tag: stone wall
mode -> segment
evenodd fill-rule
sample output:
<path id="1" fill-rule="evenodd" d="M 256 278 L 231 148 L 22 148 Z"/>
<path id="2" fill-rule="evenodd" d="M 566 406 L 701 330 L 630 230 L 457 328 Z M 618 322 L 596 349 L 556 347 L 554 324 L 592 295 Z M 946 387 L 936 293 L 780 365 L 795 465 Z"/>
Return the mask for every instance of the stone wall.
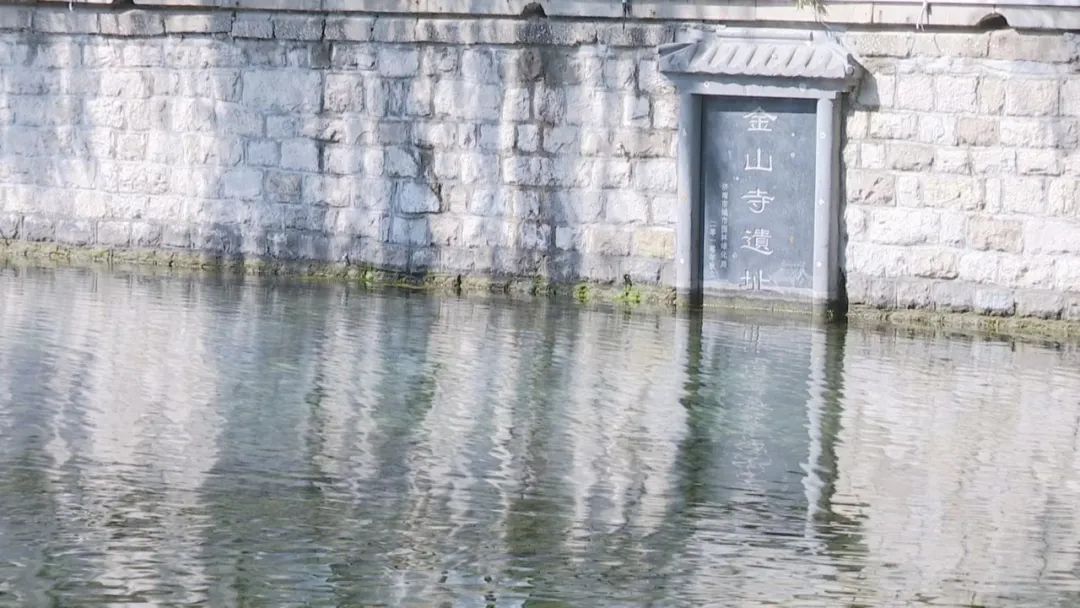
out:
<path id="1" fill-rule="evenodd" d="M 670 285 L 674 240 L 678 95 L 657 69 L 656 45 L 671 40 L 678 23 L 491 18 L 476 19 L 213 10 L 137 11 L 0 6 L 0 239 L 189 255 L 193 252 L 233 260 L 315 260 L 423 274 L 534 277 L 565 284 L 581 280 Z M 1076 38 L 1059 33 L 866 32 L 843 35 L 870 73 L 847 114 L 844 163 L 847 290 L 852 303 L 1080 318 L 1080 79 Z"/>
<path id="2" fill-rule="evenodd" d="M 1070 35 L 1005 31 L 986 33 L 863 33 L 846 38 L 870 72 L 846 121 L 848 142 L 845 149 L 847 290 L 851 301 L 889 308 L 918 308 L 1080 319 L 1080 80 L 1077 39 Z"/>
<path id="3" fill-rule="evenodd" d="M 0 233 L 3 237 L 97 247 L 195 250 L 225 257 L 328 260 L 402 271 L 541 277 L 559 282 L 631 280 L 662 284 L 673 254 L 676 96 L 657 70 L 655 45 L 670 38 L 671 28 L 515 20 L 464 21 L 397 17 L 331 17 L 273 13 L 94 12 L 0 7 L 0 66 L 3 78 L 0 106 Z"/>

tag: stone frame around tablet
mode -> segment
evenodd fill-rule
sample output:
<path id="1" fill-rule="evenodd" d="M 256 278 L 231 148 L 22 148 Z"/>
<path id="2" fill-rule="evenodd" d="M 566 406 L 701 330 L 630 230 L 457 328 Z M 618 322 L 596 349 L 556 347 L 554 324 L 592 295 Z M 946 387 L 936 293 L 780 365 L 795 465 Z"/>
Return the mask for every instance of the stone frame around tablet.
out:
<path id="1" fill-rule="evenodd" d="M 677 185 L 675 286 L 680 297 L 699 304 L 704 296 L 755 301 L 768 308 L 809 308 L 822 315 L 835 311 L 842 298 L 840 279 L 840 203 L 839 199 L 842 96 L 854 88 L 861 69 L 843 47 L 825 32 L 774 30 L 722 30 L 718 32 L 681 31 L 675 43 L 659 47 L 660 69 L 676 85 L 680 98 L 677 157 Z M 746 289 L 736 283 L 704 285 L 704 215 L 702 154 L 702 129 L 704 101 L 709 96 L 815 100 L 816 105 L 812 276 L 809 287 L 766 293 Z"/>

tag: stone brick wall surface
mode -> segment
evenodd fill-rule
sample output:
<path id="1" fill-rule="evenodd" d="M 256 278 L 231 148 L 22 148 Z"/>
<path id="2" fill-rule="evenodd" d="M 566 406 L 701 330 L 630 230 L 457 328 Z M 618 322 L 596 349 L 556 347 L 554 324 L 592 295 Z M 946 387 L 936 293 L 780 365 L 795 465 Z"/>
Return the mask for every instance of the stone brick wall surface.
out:
<path id="1" fill-rule="evenodd" d="M 849 33 L 846 40 L 870 72 L 847 116 L 845 151 L 847 289 L 851 301 L 889 308 L 933 308 L 941 310 L 1080 319 L 1080 60 L 1075 36 L 1003 30 L 985 33 Z"/>
<path id="2" fill-rule="evenodd" d="M 582 280 L 671 284 L 676 196 L 677 94 L 657 68 L 656 45 L 672 40 L 677 23 L 431 18 L 244 11 L 78 10 L 0 6 L 0 238 L 112 249 L 197 252 L 228 258 L 337 261 L 405 272 L 531 277 L 563 282 Z M 870 72 L 847 112 L 844 170 L 847 290 L 852 303 L 1080 318 L 1080 77 L 1076 39 L 1066 34 L 1018 34 L 1008 30 L 985 33 L 848 32 L 843 38 Z"/>
<path id="3" fill-rule="evenodd" d="M 663 284 L 673 256 L 677 98 L 657 70 L 655 46 L 672 36 L 668 26 L 626 27 L 502 20 L 463 21 L 396 17 L 335 17 L 249 12 L 234 13 L 100 12 L 0 8 L 0 155 L 0 237 L 106 248 L 193 250 L 234 258 L 306 259 L 364 264 L 390 270 L 540 277 L 565 282 L 582 279 Z"/>

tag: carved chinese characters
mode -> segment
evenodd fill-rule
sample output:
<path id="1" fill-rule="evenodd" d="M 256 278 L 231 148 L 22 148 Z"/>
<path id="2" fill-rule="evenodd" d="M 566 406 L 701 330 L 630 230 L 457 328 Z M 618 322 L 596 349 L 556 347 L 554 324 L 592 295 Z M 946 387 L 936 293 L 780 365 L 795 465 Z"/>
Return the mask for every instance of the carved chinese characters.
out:
<path id="1" fill-rule="evenodd" d="M 813 136 L 815 127 L 814 104 L 809 100 L 715 97 L 705 102 L 703 115 L 702 164 L 704 215 L 704 245 L 703 281 L 706 287 L 779 292 L 807 289 L 811 286 L 815 149 Z"/>

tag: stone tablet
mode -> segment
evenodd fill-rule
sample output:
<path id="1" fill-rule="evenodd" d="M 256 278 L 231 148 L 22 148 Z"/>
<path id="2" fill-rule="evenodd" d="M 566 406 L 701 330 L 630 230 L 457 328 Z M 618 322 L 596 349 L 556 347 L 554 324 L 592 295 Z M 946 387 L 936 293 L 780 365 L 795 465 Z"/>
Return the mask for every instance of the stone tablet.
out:
<path id="1" fill-rule="evenodd" d="M 702 279 L 705 290 L 740 290 L 787 295 L 806 295 L 813 287 L 814 261 L 813 255 L 814 233 L 816 101 L 809 99 L 789 99 L 712 96 L 703 102 L 701 168 L 703 211 Z"/>

